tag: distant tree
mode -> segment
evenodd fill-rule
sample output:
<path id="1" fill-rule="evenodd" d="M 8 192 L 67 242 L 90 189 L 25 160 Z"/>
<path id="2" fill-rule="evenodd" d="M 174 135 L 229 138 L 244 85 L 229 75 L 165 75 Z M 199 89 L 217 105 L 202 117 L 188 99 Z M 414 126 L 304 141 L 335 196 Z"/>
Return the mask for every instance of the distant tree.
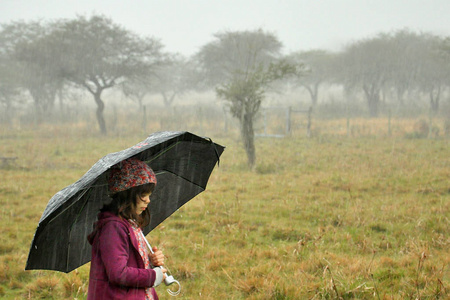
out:
<path id="1" fill-rule="evenodd" d="M 194 89 L 197 83 L 198 78 L 192 63 L 185 58 L 179 55 L 176 55 L 171 58 L 170 62 L 158 69 L 156 73 L 155 90 L 158 93 L 162 95 L 165 106 L 170 107 L 173 103 L 176 97 L 183 94 L 188 91 Z"/>
<path id="2" fill-rule="evenodd" d="M 15 101 L 20 93 L 19 88 L 14 77 L 10 75 L 10 71 L 13 67 L 10 63 L 10 61 L 5 57 L 3 53 L 0 53 L 0 105 L 2 113 L 2 119 L 7 123 L 11 123 L 12 119 L 13 111 L 13 106 Z"/>
<path id="3" fill-rule="evenodd" d="M 448 84 L 449 72 L 445 65 L 445 59 L 439 50 L 440 38 L 426 33 L 415 33 L 408 30 L 402 30 L 397 32 L 387 33 L 381 33 L 374 37 L 355 42 L 345 49 L 341 57 L 341 75 L 340 79 L 347 91 L 361 89 L 364 93 L 371 116 L 377 116 L 384 91 L 395 91 L 397 101 L 403 107 L 406 103 L 405 95 L 409 92 L 417 91 L 429 98 L 431 110 L 436 112 L 439 107 L 439 101 L 444 87 Z"/>
<path id="4" fill-rule="evenodd" d="M 63 82 L 58 73 L 58 67 L 53 60 L 51 52 L 45 41 L 46 37 L 51 33 L 54 24 L 50 24 L 32 21 L 34 22 L 13 22 L 9 24 L 4 24 L 0 33 L 0 48 L 4 59 L 8 59 L 9 73 L 8 77 L 13 78 L 16 86 L 28 91 L 34 101 L 35 111 L 38 123 L 47 114 L 52 110 L 57 92 L 62 88 Z M 12 84 L 12 79 L 8 81 Z"/>
<path id="5" fill-rule="evenodd" d="M 281 43 L 275 35 L 261 30 L 254 31 L 233 31 L 214 34 L 214 40 L 203 46 L 197 56 L 198 61 L 202 64 L 206 80 L 210 84 L 216 87 L 217 95 L 228 102 L 232 115 L 238 119 L 240 123 L 241 135 L 248 160 L 248 165 L 253 169 L 256 159 L 256 154 L 254 142 L 254 130 L 253 126 L 254 120 L 264 98 L 265 92 L 271 83 L 288 75 L 298 73 L 298 69 L 293 65 L 279 60 L 280 56 Z"/>
<path id="6" fill-rule="evenodd" d="M 429 98 L 431 111 L 437 112 L 439 108 L 439 102 L 443 88 L 445 87 L 449 77 L 449 73 L 445 65 L 445 59 L 442 55 L 442 51 L 439 48 L 442 42 L 440 38 L 430 34 L 424 33 L 417 33 L 406 30 L 403 30 L 383 35 L 387 42 L 385 62 L 386 74 L 386 87 L 395 90 L 399 104 L 405 107 L 405 96 L 408 92 L 417 91 Z"/>
<path id="7" fill-rule="evenodd" d="M 385 74 L 387 89 L 392 89 L 395 93 L 397 101 L 401 107 L 405 107 L 405 94 L 416 89 L 416 79 L 418 75 L 420 61 L 424 55 L 424 39 L 419 35 L 408 30 L 402 30 L 389 34 L 384 34 L 379 37 L 386 38 L 385 61 L 384 65 L 386 69 Z"/>
<path id="8" fill-rule="evenodd" d="M 340 79 L 347 90 L 362 89 L 368 106 L 370 116 L 374 117 L 378 116 L 382 89 L 386 83 L 387 79 L 387 74 L 389 67 L 387 64 L 386 55 L 388 51 L 388 42 L 382 35 L 374 38 L 366 39 L 356 42 L 347 47 L 342 54 L 341 59 L 341 77 Z"/>
<path id="9" fill-rule="evenodd" d="M 170 107 L 173 103 L 176 97 L 195 87 L 196 81 L 195 71 L 192 67 L 192 63 L 180 55 L 173 55 L 168 57 L 158 66 L 151 69 L 148 74 L 132 81 L 126 82 L 123 86 L 123 91 L 126 96 L 137 101 L 141 108 L 143 98 L 148 94 L 158 94 L 162 96 L 165 107 Z"/>
<path id="10" fill-rule="evenodd" d="M 311 98 L 311 102 L 314 107 L 318 103 L 319 91 L 320 86 L 326 82 L 332 82 L 333 78 L 332 75 L 335 69 L 333 63 L 334 55 L 326 50 L 319 50 L 315 50 L 292 53 L 287 57 L 288 61 L 298 64 L 304 64 L 306 69 L 304 74 L 299 78 L 293 78 L 293 83 L 304 88 L 307 90 Z"/>
<path id="11" fill-rule="evenodd" d="M 106 134 L 107 130 L 103 114 L 105 106 L 102 96 L 103 91 L 128 80 L 134 80 L 148 73 L 149 69 L 158 65 L 162 61 L 161 43 L 154 38 L 142 38 L 116 24 L 111 20 L 103 16 L 95 15 L 89 18 L 81 16 L 73 20 L 63 21 L 48 39 L 54 52 L 54 60 L 58 60 L 61 75 L 66 79 L 87 90 L 93 97 L 97 106 L 96 114 L 101 133 Z"/>
<path id="12" fill-rule="evenodd" d="M 423 45 L 423 50 L 417 63 L 418 65 L 418 71 L 415 80 L 416 84 L 420 91 L 428 96 L 431 112 L 436 113 L 439 111 L 440 101 L 445 88 L 449 87 L 450 83 L 450 52 L 446 52 L 450 49 L 446 49 L 449 45 L 446 46 L 446 42 L 438 37 L 429 35 Z"/>
<path id="13" fill-rule="evenodd" d="M 149 86 L 146 75 L 131 81 L 126 81 L 120 84 L 121 89 L 125 97 L 132 100 L 132 101 L 137 102 L 139 110 L 143 110 L 143 100 L 146 95 L 150 92 L 149 87 Z"/>

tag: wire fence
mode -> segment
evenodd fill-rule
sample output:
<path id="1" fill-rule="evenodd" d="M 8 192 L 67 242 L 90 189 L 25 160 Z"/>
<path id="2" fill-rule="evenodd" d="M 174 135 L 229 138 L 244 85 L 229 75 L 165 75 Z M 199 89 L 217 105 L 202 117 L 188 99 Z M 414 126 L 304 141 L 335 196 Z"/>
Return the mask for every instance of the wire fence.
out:
<path id="1" fill-rule="evenodd" d="M 414 118 L 399 117 L 390 113 L 376 118 L 369 118 L 353 116 L 336 118 L 324 117 L 320 111 L 311 107 L 301 108 L 286 106 L 268 106 L 261 108 L 254 121 L 254 130 L 256 138 L 304 137 L 308 138 L 328 136 L 356 137 L 371 136 L 399 136 L 413 138 L 448 138 L 450 134 L 450 117 L 444 114 L 437 116 L 426 114 Z M 111 107 L 104 112 L 105 119 L 108 132 L 121 135 L 131 131 L 141 131 L 145 133 L 169 130 L 191 131 L 201 135 L 239 135 L 240 129 L 239 120 L 233 117 L 228 110 L 217 105 L 193 105 L 177 106 L 169 108 L 144 106 L 138 109 L 124 109 L 120 107 Z M 85 109 L 78 111 L 70 111 L 66 113 L 57 113 L 51 118 L 47 118 L 38 124 L 30 118 L 21 116 L 7 122 L 0 122 L 3 131 L 31 128 L 58 127 L 88 133 L 99 131 L 94 108 L 90 110 Z"/>

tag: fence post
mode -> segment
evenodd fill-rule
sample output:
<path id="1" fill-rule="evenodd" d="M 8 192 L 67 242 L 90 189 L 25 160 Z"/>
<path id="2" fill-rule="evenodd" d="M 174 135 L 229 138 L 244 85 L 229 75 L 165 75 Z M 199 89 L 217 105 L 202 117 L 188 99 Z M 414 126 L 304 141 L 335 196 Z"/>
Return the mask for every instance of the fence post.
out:
<path id="1" fill-rule="evenodd" d="M 113 106 L 113 116 L 111 128 L 112 131 L 115 131 L 118 126 L 117 126 L 118 121 L 117 108 L 114 104 Z"/>
<path id="2" fill-rule="evenodd" d="M 429 116 L 429 125 L 428 123 L 429 127 L 428 138 L 432 138 L 433 132 L 433 110 L 431 106 L 430 105 Z"/>
<path id="3" fill-rule="evenodd" d="M 228 133 L 228 121 L 226 109 L 227 108 L 223 107 L 224 123 L 224 132 L 227 133 Z"/>
<path id="4" fill-rule="evenodd" d="M 147 120 L 146 107 L 144 104 L 143 109 L 143 117 L 142 128 L 144 133 L 146 132 L 147 126 Z"/>
<path id="5" fill-rule="evenodd" d="M 264 135 L 267 135 L 267 109 L 263 109 L 263 113 L 264 125 Z"/>
<path id="6" fill-rule="evenodd" d="M 290 135 L 291 131 L 291 107 L 289 106 L 286 111 L 286 135 Z"/>
<path id="7" fill-rule="evenodd" d="M 350 122 L 350 113 L 348 101 L 346 103 L 346 133 L 347 137 L 350 137 L 351 133 Z"/>
<path id="8" fill-rule="evenodd" d="M 389 109 L 388 112 L 388 136 L 390 137 L 392 135 L 391 126 L 391 109 Z"/>
<path id="9" fill-rule="evenodd" d="M 347 115 L 346 122 L 346 129 L 347 137 L 350 137 L 351 133 L 350 126 L 350 117 L 351 116 Z"/>
<path id="10" fill-rule="evenodd" d="M 307 133 L 307 137 L 310 138 L 311 138 L 311 130 L 312 114 L 312 106 L 310 106 L 308 112 L 308 116 Z"/>

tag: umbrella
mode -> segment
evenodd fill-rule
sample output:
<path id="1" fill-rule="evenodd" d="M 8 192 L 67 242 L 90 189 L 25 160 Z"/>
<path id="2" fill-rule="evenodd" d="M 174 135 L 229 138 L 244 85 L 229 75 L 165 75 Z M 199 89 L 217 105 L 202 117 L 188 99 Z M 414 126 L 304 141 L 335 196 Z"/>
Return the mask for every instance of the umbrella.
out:
<path id="1" fill-rule="evenodd" d="M 145 236 L 158 225 L 183 205 L 198 194 L 205 190 L 207 182 L 214 167 L 225 148 L 213 142 L 207 138 L 203 138 L 188 132 L 159 132 L 151 135 L 143 141 L 130 148 L 104 156 L 87 171 L 79 180 L 56 193 L 49 201 L 38 224 L 31 246 L 25 270 L 38 269 L 56 270 L 67 273 L 91 260 L 91 247 L 87 240 L 87 235 L 91 232 L 98 213 L 105 203 L 109 203 L 107 176 L 110 168 L 122 160 L 134 157 L 147 163 L 155 172 L 158 182 L 157 187 L 152 195 L 152 200 L 150 204 L 151 220 L 150 224 L 143 229 Z"/>

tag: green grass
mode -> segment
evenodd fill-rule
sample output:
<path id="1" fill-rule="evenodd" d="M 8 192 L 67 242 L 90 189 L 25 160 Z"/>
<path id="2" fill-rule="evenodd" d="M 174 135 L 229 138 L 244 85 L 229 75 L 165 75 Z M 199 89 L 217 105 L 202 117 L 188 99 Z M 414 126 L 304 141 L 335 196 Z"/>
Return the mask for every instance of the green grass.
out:
<path id="1" fill-rule="evenodd" d="M 257 140 L 257 166 L 254 172 L 247 171 L 245 154 L 237 137 L 218 135 L 212 139 L 228 147 L 221 158 L 220 167 L 214 170 L 206 191 L 183 207 L 148 236 L 151 243 L 162 248 L 167 257 L 167 265 L 184 288 L 178 299 L 338 299 L 445 299 L 449 296 L 450 280 L 449 276 L 450 154 L 449 141 L 444 139 L 413 139 L 401 137 L 322 137 L 307 139 L 301 137 Z M 48 271 L 24 271 L 29 247 L 39 219 L 50 197 L 59 190 L 75 181 L 103 155 L 128 147 L 145 138 L 142 134 L 100 137 L 91 134 L 64 134 L 62 129 L 7 133 L 0 136 L 0 153 L 5 156 L 18 156 L 17 164 L 0 170 L 0 223 L 2 230 L 0 237 L 0 299 L 85 299 L 88 281 L 89 263 L 68 274 Z M 170 299 L 163 286 L 157 290 L 161 299 Z"/>

